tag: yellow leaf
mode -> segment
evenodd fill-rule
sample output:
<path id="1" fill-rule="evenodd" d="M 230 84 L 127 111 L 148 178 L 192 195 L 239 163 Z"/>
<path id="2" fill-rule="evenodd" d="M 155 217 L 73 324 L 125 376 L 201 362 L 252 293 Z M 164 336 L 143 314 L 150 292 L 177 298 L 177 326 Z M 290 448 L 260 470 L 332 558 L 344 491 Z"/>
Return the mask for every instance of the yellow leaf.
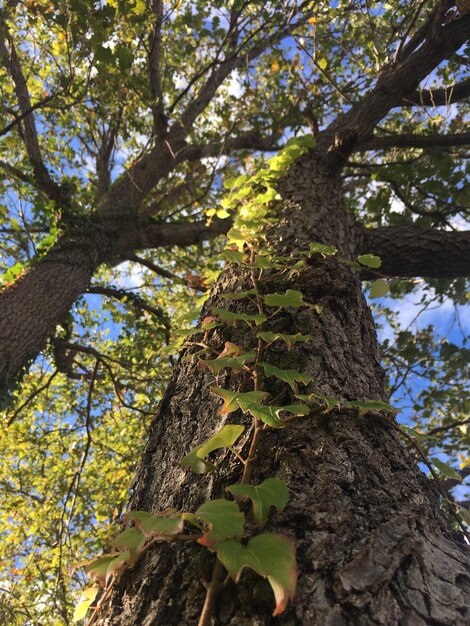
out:
<path id="1" fill-rule="evenodd" d="M 296 69 L 298 68 L 300 60 L 300 57 L 298 53 L 297 52 L 293 60 L 293 68 Z"/>
<path id="2" fill-rule="evenodd" d="M 275 59 L 272 63 L 271 67 L 271 71 L 272 73 L 276 73 L 279 72 L 280 68 L 279 62 L 276 60 Z"/>
<path id="3" fill-rule="evenodd" d="M 314 25 L 312 24 L 316 24 L 317 20 L 316 17 L 312 16 L 314 17 L 312 17 L 308 19 L 308 23 Z"/>
<path id="4" fill-rule="evenodd" d="M 86 614 L 90 606 L 96 597 L 99 590 L 99 586 L 95 586 L 84 590 L 81 595 L 79 602 L 76 607 L 74 613 L 73 618 L 73 622 L 77 622 L 81 620 Z"/>

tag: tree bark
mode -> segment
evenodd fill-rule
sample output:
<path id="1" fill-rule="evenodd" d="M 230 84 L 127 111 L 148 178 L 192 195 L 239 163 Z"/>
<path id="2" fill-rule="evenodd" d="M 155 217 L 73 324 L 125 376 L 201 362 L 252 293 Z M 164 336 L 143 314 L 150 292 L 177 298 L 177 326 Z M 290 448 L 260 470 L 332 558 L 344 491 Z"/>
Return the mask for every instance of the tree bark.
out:
<path id="1" fill-rule="evenodd" d="M 272 517 L 266 531 L 283 533 L 296 540 L 299 569 L 298 593 L 286 612 L 273 619 L 273 600 L 267 582 L 246 570 L 239 585 L 228 584 L 216 604 L 213 623 L 219 626 L 312 625 L 318 626 L 367 625 L 462 625 L 468 622 L 467 605 L 470 587 L 470 563 L 464 546 L 439 509 L 439 499 L 433 484 L 421 473 L 389 423 L 335 410 L 321 416 L 300 418 L 283 430 L 267 430 L 262 439 L 253 473 L 254 484 L 276 475 L 288 484 L 291 498 L 285 511 Z M 273 320 L 275 332 L 311 334 L 311 341 L 288 350 L 275 343 L 268 349 L 263 359 L 282 368 L 294 368 L 313 376 L 307 391 L 344 400 L 387 399 L 373 322 L 356 273 L 333 259 L 313 261 L 298 278 L 267 280 L 261 285 L 264 293 L 300 288 L 306 301 L 324 306 L 321 315 L 311 309 L 287 309 Z M 130 509 L 155 512 L 170 507 L 192 512 L 209 498 L 225 497 L 225 487 L 240 480 L 240 468 L 228 456 L 219 454 L 219 471 L 200 478 L 179 468 L 179 459 L 228 421 L 244 423 L 244 415 L 232 414 L 230 420 L 218 413 L 219 401 L 209 390 L 212 377 L 205 368 L 199 369 L 187 350 L 177 366 L 153 426 L 134 485 Z M 196 624 L 206 594 L 200 579 L 210 580 L 213 557 L 202 546 L 159 543 L 120 578 L 97 621 L 103 626 Z M 268 237 L 280 252 L 293 252 L 315 241 L 336 245 L 340 256 L 353 257 L 361 247 L 362 232 L 342 208 L 338 173 L 323 162 L 322 155 L 313 154 L 298 160 L 280 186 L 283 203 L 277 224 Z M 246 349 L 253 346 L 254 333 L 245 327 L 215 329 L 210 342 L 219 350 L 228 339 Z M 249 283 L 229 266 L 214 288 L 207 310 L 223 303 L 219 295 Z M 216 384 L 234 389 L 244 388 L 242 374 L 223 372 Z M 284 401 L 293 400 L 282 384 L 266 379 L 267 390 Z M 248 307 L 241 301 L 230 305 L 240 311 Z"/>
<path id="2" fill-rule="evenodd" d="M 106 245 L 96 233 L 87 237 L 63 238 L 44 258 L 39 260 L 12 284 L 0 291 L 0 392 L 6 390 L 15 380 L 19 373 L 44 347 L 48 338 L 58 324 L 69 311 L 76 299 L 87 289 L 92 276 L 102 258 L 101 254 Z"/>

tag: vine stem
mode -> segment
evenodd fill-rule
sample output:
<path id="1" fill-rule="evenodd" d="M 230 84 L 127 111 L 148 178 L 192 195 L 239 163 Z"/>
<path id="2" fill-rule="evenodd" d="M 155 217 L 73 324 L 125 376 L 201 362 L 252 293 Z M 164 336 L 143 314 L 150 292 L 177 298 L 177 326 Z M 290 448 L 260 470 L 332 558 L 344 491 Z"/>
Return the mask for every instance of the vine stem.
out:
<path id="1" fill-rule="evenodd" d="M 211 580 L 207 587 L 205 601 L 199 619 L 198 626 L 210 626 L 216 602 L 221 592 L 229 579 L 228 574 L 223 582 L 222 579 L 224 568 L 220 560 L 216 557 Z M 246 484 L 250 482 L 251 473 L 263 427 L 259 419 L 254 418 L 253 422 L 254 428 L 248 456 L 245 461 L 235 454 L 244 465 L 243 473 L 241 480 L 241 484 Z M 259 391 L 261 387 L 259 365 L 262 358 L 264 346 L 262 339 L 260 337 L 257 344 L 256 357 L 254 364 L 252 373 L 254 390 Z M 263 299 L 260 292 L 258 278 L 253 267 L 251 273 L 251 277 L 256 296 L 256 301 L 259 313 L 264 314 Z M 256 252 L 253 247 L 251 250 L 250 261 L 253 265 L 256 257 Z M 239 498 L 235 498 L 235 502 L 240 505 Z"/>
<path id="2" fill-rule="evenodd" d="M 214 566 L 211 580 L 207 587 L 207 591 L 203 607 L 199 619 L 198 626 L 210 626 L 216 601 L 223 586 L 221 579 L 223 572 L 223 565 L 217 557 Z"/>

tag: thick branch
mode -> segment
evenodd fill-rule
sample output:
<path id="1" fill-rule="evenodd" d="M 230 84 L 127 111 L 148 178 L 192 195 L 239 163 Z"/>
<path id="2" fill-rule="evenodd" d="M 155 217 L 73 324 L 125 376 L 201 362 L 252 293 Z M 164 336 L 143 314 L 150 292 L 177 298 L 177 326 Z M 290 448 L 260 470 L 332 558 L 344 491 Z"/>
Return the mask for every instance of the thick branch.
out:
<path id="1" fill-rule="evenodd" d="M 164 112 L 161 69 L 162 55 L 162 47 L 161 28 L 163 20 L 163 0 L 153 0 L 152 4 L 152 8 L 155 18 L 155 23 L 153 31 L 150 38 L 150 47 L 148 57 L 148 63 L 149 79 L 153 102 L 154 129 L 157 136 L 165 136 L 167 129 L 167 120 Z"/>
<path id="2" fill-rule="evenodd" d="M 414 226 L 400 226 L 365 230 L 361 253 L 370 253 L 380 256 L 382 263 L 379 271 L 384 275 L 398 277 L 455 278 L 465 276 L 470 276 L 470 231 L 457 232 L 418 228 Z"/>
<path id="3" fill-rule="evenodd" d="M 448 87 L 418 90 L 404 97 L 399 106 L 447 106 L 453 103 L 458 102 L 470 97 L 470 78 L 457 84 L 452 85 Z"/>
<path id="4" fill-rule="evenodd" d="M 170 325 L 168 317 L 164 310 L 159 307 L 152 306 L 139 296 L 131 292 L 115 287 L 109 287 L 93 284 L 88 289 L 87 293 L 101 295 L 116 299 L 121 302 L 129 302 L 136 308 L 154 315 L 162 324 L 167 329 L 169 329 Z"/>
<path id="5" fill-rule="evenodd" d="M 43 162 L 34 119 L 32 106 L 26 80 L 22 71 L 12 38 L 8 32 L 8 28 L 2 15 L 0 13 L 0 56 L 4 66 L 13 81 L 20 110 L 24 118 L 21 123 L 25 145 L 29 160 L 33 168 L 35 179 L 38 186 L 48 197 L 58 202 L 62 200 L 62 193 L 59 185 L 53 181 Z"/>
<path id="6" fill-rule="evenodd" d="M 355 146 L 354 151 L 364 151 L 388 149 L 392 147 L 405 148 L 427 148 L 446 147 L 470 145 L 470 133 L 458 133 L 460 134 L 441 135 L 437 134 L 433 135 L 423 135 L 405 134 L 393 136 L 373 136 L 360 142 Z"/>
<path id="7" fill-rule="evenodd" d="M 126 257 L 137 249 L 147 249 L 168 246 L 186 246 L 224 234 L 228 231 L 232 224 L 232 219 L 223 220 L 215 218 L 209 225 L 206 221 L 188 222 L 184 221 L 171 223 L 147 222 L 140 224 L 133 222 L 121 226 L 115 240 L 115 251 L 118 257 Z"/>
<path id="8" fill-rule="evenodd" d="M 180 122 L 175 122 L 165 137 L 157 137 L 154 147 L 134 164 L 113 184 L 107 197 L 100 207 L 100 211 L 104 214 L 136 212 L 145 198 L 164 176 L 170 173 L 176 165 L 184 161 L 191 152 L 186 152 L 187 145 L 185 139 L 193 124 L 205 110 L 224 81 L 235 69 L 245 67 L 252 61 L 258 57 L 269 47 L 292 35 L 292 31 L 298 26 L 307 22 L 312 11 L 305 11 L 295 24 L 291 24 L 292 15 L 286 18 L 285 25 L 255 44 L 247 50 L 247 42 L 242 43 L 239 49 L 222 61 L 214 60 L 212 64 L 214 68 L 195 98 L 191 102 L 181 116 Z M 305 2 L 292 14 L 297 15 L 303 10 Z"/>
<path id="9" fill-rule="evenodd" d="M 470 38 L 470 15 L 465 16 L 446 25 L 442 26 L 437 22 L 438 12 L 434 12 L 434 21 L 426 33 L 425 39 L 417 49 L 402 55 L 398 61 L 387 66 L 383 70 L 374 88 L 359 102 L 352 106 L 348 112 L 337 118 L 319 137 L 320 149 L 327 150 L 333 159 L 342 163 L 353 150 L 363 137 L 368 137 L 379 121 L 385 117 L 390 110 L 400 104 L 407 94 L 413 93 L 418 87 L 420 82 L 445 60 L 458 50 Z"/>

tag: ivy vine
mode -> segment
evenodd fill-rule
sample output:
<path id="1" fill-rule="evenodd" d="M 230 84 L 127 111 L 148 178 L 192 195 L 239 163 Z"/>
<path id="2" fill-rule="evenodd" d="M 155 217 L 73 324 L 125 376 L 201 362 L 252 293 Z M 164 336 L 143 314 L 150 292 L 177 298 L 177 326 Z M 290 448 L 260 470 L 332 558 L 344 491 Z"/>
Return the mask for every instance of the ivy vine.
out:
<path id="1" fill-rule="evenodd" d="M 210 390 L 221 402 L 220 414 L 227 415 L 240 411 L 253 420 L 249 428 L 238 424 L 227 424 L 187 453 L 180 461 L 181 467 L 200 475 L 215 471 L 216 467 L 208 458 L 215 450 L 226 450 L 240 465 L 241 482 L 225 486 L 232 499 L 210 499 L 193 512 L 170 509 L 157 513 L 130 511 L 122 517 L 125 524 L 131 525 L 113 540 L 114 551 L 77 564 L 97 583 L 83 592 L 74 614 L 74 621 L 82 619 L 95 602 L 101 587 L 105 589 L 87 624 L 95 621 L 112 588 L 113 582 L 157 543 L 163 540 L 179 542 L 195 541 L 216 555 L 214 566 L 198 626 L 209 626 L 216 600 L 224 586 L 221 579 L 224 568 L 234 581 L 238 581 L 244 568 L 249 568 L 269 581 L 275 597 L 274 615 L 280 615 L 296 594 L 297 572 L 294 541 L 287 536 L 262 532 L 273 509 L 281 513 L 288 504 L 289 488 L 279 477 L 271 477 L 258 484 L 253 484 L 252 475 L 260 440 L 267 430 L 287 428 L 292 420 L 336 410 L 375 416 L 399 432 L 417 452 L 437 482 L 443 498 L 464 532 L 465 528 L 453 503 L 443 489 L 434 467 L 445 475 L 456 479 L 456 472 L 451 466 L 436 459 L 428 460 L 419 447 L 419 434 L 397 424 L 394 419 L 399 410 L 380 400 L 342 402 L 334 397 L 300 393 L 313 380 L 308 374 L 292 369 L 282 369 L 264 360 L 266 347 L 276 342 L 284 342 L 289 350 L 297 343 L 308 343 L 311 335 L 274 333 L 268 326 L 286 308 L 309 307 L 321 316 L 321 305 L 306 301 L 300 291 L 288 289 L 283 293 L 264 293 L 263 279 L 268 272 L 290 273 L 301 271 L 310 257 L 323 258 L 337 255 L 336 247 L 320 243 L 311 243 L 308 250 L 298 252 L 295 257 L 280 257 L 266 245 L 264 229 L 273 221 L 273 211 L 280 197 L 276 187 L 282 172 L 287 171 L 292 162 L 313 146 L 313 139 L 309 136 L 294 139 L 259 172 L 252 176 L 241 176 L 225 183 L 228 193 L 220 208 L 208 211 L 208 217 L 227 217 L 230 211 L 237 211 L 237 219 L 228 234 L 229 246 L 223 251 L 221 261 L 235 265 L 250 278 L 251 286 L 247 290 L 222 294 L 220 298 L 228 303 L 244 299 L 252 303 L 253 313 L 239 313 L 224 307 L 214 307 L 197 327 L 191 326 L 177 331 L 175 341 L 160 352 L 170 354 L 191 346 L 199 348 L 190 355 L 215 376 Z M 253 332 L 255 344 L 247 351 L 228 340 L 218 353 L 208 343 L 211 331 L 225 324 L 232 326 L 245 323 Z M 299 404 L 276 405 L 265 387 L 265 380 L 274 377 L 289 387 Z M 244 389 L 251 387 L 250 391 L 234 391 L 217 385 L 217 377 L 223 369 L 241 373 L 245 376 Z M 375 273 L 382 265 L 379 257 L 368 254 L 359 256 L 356 261 L 336 259 L 359 270 L 365 268 Z M 250 502 L 251 510 L 259 534 L 247 533 L 245 513 L 241 509 L 246 500 Z M 386 281 L 379 275 L 371 287 L 370 297 L 381 297 L 389 291 Z M 245 432 L 249 434 L 248 446 L 236 446 Z M 213 283 L 218 275 L 215 271 L 206 282 Z M 202 334 L 204 340 L 195 340 Z"/>

